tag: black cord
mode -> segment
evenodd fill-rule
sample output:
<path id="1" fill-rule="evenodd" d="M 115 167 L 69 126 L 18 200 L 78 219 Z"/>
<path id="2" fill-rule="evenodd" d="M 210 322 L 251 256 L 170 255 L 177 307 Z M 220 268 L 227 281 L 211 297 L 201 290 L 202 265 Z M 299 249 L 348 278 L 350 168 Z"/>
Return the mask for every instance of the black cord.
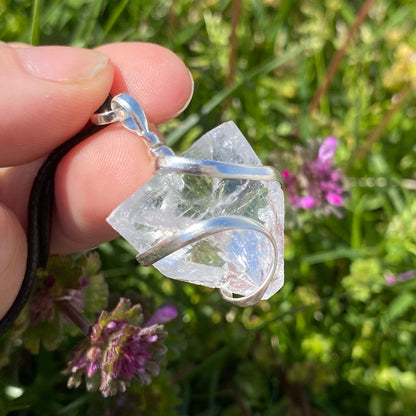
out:
<path id="1" fill-rule="evenodd" d="M 65 142 L 53 151 L 51 153 L 40 168 L 34 180 L 29 198 L 28 211 L 28 219 L 27 242 L 28 250 L 26 270 L 25 275 L 17 296 L 12 305 L 4 317 L 0 320 L 0 333 L 5 332 L 12 324 L 16 319 L 26 304 L 33 288 L 38 268 L 46 266 L 49 255 L 50 243 L 50 235 L 51 221 L 54 199 L 54 180 L 57 167 L 62 158 L 74 147 L 82 141 L 106 127 L 106 125 L 91 125 Z M 96 112 L 104 112 L 109 110 L 112 96 L 108 96 L 105 102 Z"/>

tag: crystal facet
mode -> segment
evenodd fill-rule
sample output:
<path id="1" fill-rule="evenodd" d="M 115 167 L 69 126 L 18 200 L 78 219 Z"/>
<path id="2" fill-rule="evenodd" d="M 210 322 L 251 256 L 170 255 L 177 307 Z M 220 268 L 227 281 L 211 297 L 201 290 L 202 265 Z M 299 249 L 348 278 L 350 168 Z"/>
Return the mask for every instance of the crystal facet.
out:
<path id="1" fill-rule="evenodd" d="M 272 180 L 229 179 L 172 172 L 160 169 L 151 180 L 115 209 L 106 220 L 140 253 L 145 252 L 164 240 L 195 223 L 220 216 L 234 216 L 247 217 L 262 225 L 274 238 L 277 248 L 277 256 L 273 256 L 273 248 L 268 238 L 259 232 L 248 230 L 228 230 L 196 241 L 158 261 L 153 265 L 164 275 L 175 279 L 211 287 L 222 288 L 239 295 L 247 296 L 257 289 L 262 283 L 276 261 L 277 266 L 271 282 L 262 299 L 267 299 L 282 287 L 284 280 L 283 255 L 284 243 L 284 198 L 280 183 Z M 182 156 L 187 158 L 211 160 L 236 164 L 254 166 L 261 166 L 261 162 L 234 122 L 227 122 L 208 132 L 193 144 Z"/>

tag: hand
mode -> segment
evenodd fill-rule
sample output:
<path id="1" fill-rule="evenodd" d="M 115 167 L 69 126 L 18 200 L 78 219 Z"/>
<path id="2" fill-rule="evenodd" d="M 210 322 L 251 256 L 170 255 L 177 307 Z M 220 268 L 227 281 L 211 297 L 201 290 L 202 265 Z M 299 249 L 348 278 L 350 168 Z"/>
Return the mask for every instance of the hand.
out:
<path id="1" fill-rule="evenodd" d="M 27 203 L 34 176 L 48 153 L 82 129 L 93 112 L 102 104 L 109 93 L 114 95 L 126 91 L 137 99 L 151 123 L 158 124 L 173 118 L 187 106 L 193 91 L 193 84 L 189 71 L 175 54 L 157 45 L 137 43 L 111 44 L 100 47 L 93 51 L 64 47 L 31 47 L 24 45 L 9 45 L 0 42 L 0 204 L 0 318 L 7 312 L 19 290 L 26 268 L 26 248 Z M 58 167 L 55 178 L 55 204 L 52 227 L 51 248 L 52 253 L 67 253 L 89 248 L 115 237 L 115 233 L 105 222 L 106 216 L 120 203 L 147 181 L 153 174 L 151 161 L 144 142 L 117 123 L 85 140 L 65 156 Z"/>

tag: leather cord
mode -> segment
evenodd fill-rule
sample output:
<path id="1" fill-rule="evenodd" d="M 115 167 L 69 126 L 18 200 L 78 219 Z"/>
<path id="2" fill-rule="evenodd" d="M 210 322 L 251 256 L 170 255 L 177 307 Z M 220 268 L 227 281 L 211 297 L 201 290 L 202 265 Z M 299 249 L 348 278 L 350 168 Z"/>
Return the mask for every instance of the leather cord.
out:
<path id="1" fill-rule="evenodd" d="M 34 180 L 31 190 L 28 207 L 28 220 L 27 241 L 28 251 L 25 275 L 17 296 L 12 305 L 4 317 L 0 320 L 0 333 L 5 332 L 14 322 L 26 304 L 32 291 L 35 281 L 38 268 L 46 266 L 49 255 L 50 245 L 50 236 L 51 222 L 54 200 L 54 184 L 55 174 L 58 164 L 62 159 L 71 149 L 84 140 L 106 127 L 108 125 L 90 125 L 52 151 L 40 168 Z M 110 110 L 111 96 L 108 96 L 106 100 L 96 113 Z"/>

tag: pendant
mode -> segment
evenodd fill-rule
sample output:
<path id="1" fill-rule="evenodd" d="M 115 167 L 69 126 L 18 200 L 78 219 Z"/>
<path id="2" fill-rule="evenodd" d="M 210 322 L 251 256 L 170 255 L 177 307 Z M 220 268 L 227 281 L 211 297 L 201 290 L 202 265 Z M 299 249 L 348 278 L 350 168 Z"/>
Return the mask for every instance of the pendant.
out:
<path id="1" fill-rule="evenodd" d="M 212 288 L 218 288 L 224 299 L 239 306 L 250 306 L 273 295 L 284 285 L 284 199 L 280 174 L 274 169 L 263 165 L 241 132 L 233 122 L 224 123 L 205 134 L 179 157 L 151 130 L 142 108 L 130 95 L 123 93 L 113 98 L 110 111 L 92 116 L 94 124 L 105 124 L 117 121 L 129 130 L 137 134 L 147 143 L 150 152 L 155 159 L 156 175 L 114 210 L 107 219 L 108 223 L 138 251 L 137 261 L 144 266 L 152 265 L 167 277 Z"/>

